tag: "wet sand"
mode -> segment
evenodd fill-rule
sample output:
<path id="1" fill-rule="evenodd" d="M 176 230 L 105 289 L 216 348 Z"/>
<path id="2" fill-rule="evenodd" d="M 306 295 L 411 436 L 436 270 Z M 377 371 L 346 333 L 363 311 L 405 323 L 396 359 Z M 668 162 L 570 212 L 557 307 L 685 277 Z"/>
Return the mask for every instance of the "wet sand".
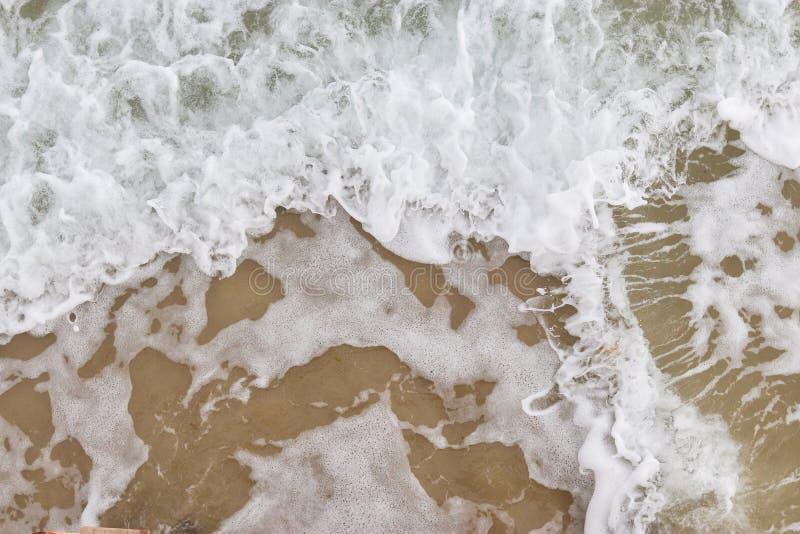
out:
<path id="1" fill-rule="evenodd" d="M 284 372 L 258 372 L 258 365 L 243 365 L 236 351 L 263 352 L 263 358 L 284 359 L 239 334 L 227 335 L 236 326 L 243 332 L 265 327 L 258 321 L 294 290 L 254 259 L 244 259 L 231 277 L 211 279 L 199 274 L 189 258 L 162 258 L 144 269 L 153 272 L 129 287 L 106 288 L 98 302 L 82 305 L 59 322 L 81 330 L 70 334 L 83 341 L 61 340 L 52 332 L 21 333 L 0 349 L 0 409 L 6 454 L 0 472 L 22 489 L 0 504 L 0 530 L 76 529 L 93 486 L 107 479 L 109 466 L 95 466 L 90 458 L 110 454 L 135 468 L 118 488 L 93 488 L 106 498 L 98 519 L 102 525 L 180 532 L 231 531 L 230 517 L 261 511 L 259 523 L 267 530 L 295 531 L 310 527 L 303 516 L 343 507 L 350 491 L 357 502 L 361 490 L 386 491 L 387 505 L 429 518 L 411 523 L 442 531 L 522 532 L 542 528 L 564 532 L 581 528 L 580 512 L 567 491 L 548 488 L 533 479 L 528 467 L 541 456 L 511 435 L 480 433 L 498 418 L 526 419 L 518 399 L 491 406 L 497 388 L 488 359 L 481 377 L 439 384 L 383 345 L 352 346 L 346 339 L 317 351 L 307 362 L 283 364 Z M 489 283 L 509 288 L 506 302 L 515 324 L 483 324 L 479 328 L 502 328 L 509 342 L 537 358 L 545 352 L 555 362 L 546 340 L 548 333 L 570 342 L 560 320 L 571 312 L 568 307 L 538 317 L 514 311 L 522 300 L 560 285 L 559 279 L 534 275 L 520 257 L 498 260 L 498 246 L 462 242 L 472 260 L 486 267 Z M 440 267 L 406 261 L 377 243 L 352 220 L 348 230 L 368 243 L 369 262 L 382 262 L 410 290 L 412 301 L 433 319 L 447 318 L 446 328 L 457 332 L 482 304 L 448 281 Z M 364 432 L 364 445 L 377 450 L 338 451 L 354 465 L 374 457 L 371 467 L 383 487 L 354 488 L 347 479 L 348 460 L 334 471 L 325 453 L 314 452 L 314 442 L 334 449 L 358 446 L 359 440 L 339 441 L 342 432 Z M 255 249 L 279 236 L 292 248 L 317 235 L 312 225 L 330 224 L 313 217 L 284 213 L 270 234 L 253 240 Z M 59 419 L 89 398 L 91 413 L 70 413 L 69 420 L 103 419 L 90 443 L 81 443 L 87 432 Z M 297 321 L 284 323 L 291 336 L 309 336 L 300 312 Z M 132 447 L 122 427 L 129 423 L 144 447 Z M 194 364 L 187 354 L 205 347 L 203 364 Z M 54 371 L 79 388 L 66 388 L 52 381 Z M 102 405 L 103 399 L 114 399 L 126 412 Z M 291 481 L 285 486 L 269 484 L 276 477 Z M 336 298 L 321 292 L 318 302 Z M 270 478 L 257 474 L 273 468 Z M 352 258 L 356 270 L 363 258 Z M 559 402 L 555 391 L 549 402 Z"/>
<path id="2" fill-rule="evenodd" d="M 743 154 L 736 132 L 729 131 L 729 145 L 720 153 L 700 149 L 687 158 L 689 181 L 673 195 L 632 211 L 618 210 L 615 217 L 623 236 L 619 249 L 628 255 L 624 274 L 633 311 L 650 346 L 656 364 L 683 399 L 696 405 L 707 415 L 720 417 L 740 447 L 743 487 L 736 495 L 728 529 L 735 532 L 752 532 L 795 528 L 800 520 L 800 456 L 800 422 L 789 417 L 792 409 L 800 403 L 800 375 L 772 370 L 771 366 L 787 351 L 768 344 L 764 331 L 780 339 L 797 328 L 799 311 L 774 303 L 774 317 L 763 317 L 745 305 L 735 311 L 748 326 L 746 348 L 742 353 L 730 352 L 719 310 L 712 306 L 705 310 L 695 310 L 688 294 L 707 271 L 723 293 L 748 271 L 755 273 L 752 284 L 758 283 L 757 272 L 768 259 L 727 255 L 717 265 L 691 253 L 687 235 L 678 231 L 669 235 L 629 232 L 625 229 L 635 223 L 661 223 L 678 227 L 695 215 L 684 197 L 730 178 L 736 168 L 734 158 Z M 799 237 L 800 184 L 789 176 L 779 175 L 764 180 L 775 180 L 770 194 L 762 198 L 743 190 L 739 196 L 749 203 L 753 218 L 782 216 L 776 224 L 785 228 L 763 238 L 776 252 L 789 253 Z M 661 525 L 669 531 L 702 531 L 709 521 L 707 505 L 712 496 L 696 501 L 679 502 L 662 514 Z M 760 298 L 777 298 L 768 294 L 756 294 L 758 285 L 753 285 L 754 306 Z M 700 331 L 705 320 L 713 326 L 707 331 Z M 700 322 L 692 317 L 699 312 Z"/>

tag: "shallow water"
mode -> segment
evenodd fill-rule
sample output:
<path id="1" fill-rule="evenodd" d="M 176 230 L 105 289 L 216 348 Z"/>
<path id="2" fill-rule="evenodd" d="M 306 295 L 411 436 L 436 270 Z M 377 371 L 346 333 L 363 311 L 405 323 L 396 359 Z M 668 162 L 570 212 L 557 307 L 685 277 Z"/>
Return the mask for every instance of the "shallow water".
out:
<path id="1" fill-rule="evenodd" d="M 749 531 L 798 530 L 798 366 L 800 155 L 800 3 L 780 0 L 737 0 L 666 2 L 339 0 L 120 3 L 103 0 L 0 0 L 0 341 L 0 427 L 6 452 L 0 465 L 0 520 L 13 529 L 105 522 L 199 531 L 247 529 L 272 521 L 282 530 L 430 530 Z"/>
<path id="2" fill-rule="evenodd" d="M 265 523 L 276 529 L 328 531 L 351 528 L 454 531 L 494 528 L 573 530 L 581 524 L 581 509 L 564 488 L 577 469 L 573 455 L 581 433 L 570 424 L 566 405 L 537 422 L 528 419 L 518 404 L 530 391 L 547 386 L 558 363 L 535 316 L 515 310 L 521 301 L 515 296 L 559 281 L 534 275 L 518 257 L 505 259 L 500 244 L 467 246 L 460 264 L 445 268 L 410 262 L 387 251 L 344 216 L 331 223 L 314 217 L 285 214 L 270 235 L 255 241 L 231 278 L 209 279 L 187 257 L 162 258 L 145 267 L 132 285 L 104 288 L 98 299 L 49 324 L 47 336 L 20 334 L 1 350 L 4 384 L 14 385 L 0 395 L 0 416 L 5 417 L 6 475 L 22 478 L 4 490 L 13 495 L 2 517 L 6 529 L 59 528 L 96 521 L 109 526 L 137 526 L 181 532 L 256 531 Z M 555 447 L 539 437 L 557 432 L 557 427 L 574 436 Z M 536 473 L 556 488 L 550 489 L 531 477 Z M 455 268 L 475 277 L 456 276 Z M 591 483 L 579 475 L 579 486 Z"/>
<path id="3" fill-rule="evenodd" d="M 616 214 L 623 233 L 621 247 L 629 256 L 623 271 L 631 307 L 650 347 L 655 363 L 682 398 L 709 414 L 718 415 L 739 447 L 738 456 L 743 472 L 733 505 L 755 530 L 792 531 L 800 526 L 800 505 L 798 485 L 800 430 L 795 414 L 798 403 L 798 315 L 794 299 L 799 285 L 789 273 L 800 263 L 795 246 L 800 226 L 796 180 L 791 175 L 761 165 L 762 178 L 757 187 L 736 166 L 757 163 L 740 159 L 745 153 L 736 140 L 720 153 L 701 151 L 689 159 L 689 182 L 672 196 L 655 201 L 642 209 Z M 694 509 L 703 502 L 675 503 L 665 516 L 689 523 L 701 530 L 706 519 Z M 701 243 L 705 236 L 691 231 L 699 218 L 704 232 L 716 240 L 712 243 Z M 637 231 L 638 226 L 650 223 L 664 224 L 661 232 Z"/>

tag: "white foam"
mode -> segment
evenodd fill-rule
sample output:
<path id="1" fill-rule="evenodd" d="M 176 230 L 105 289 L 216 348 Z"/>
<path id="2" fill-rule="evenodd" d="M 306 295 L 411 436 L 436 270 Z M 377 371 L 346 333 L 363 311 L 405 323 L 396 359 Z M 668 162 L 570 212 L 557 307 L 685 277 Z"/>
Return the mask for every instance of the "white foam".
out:
<path id="1" fill-rule="evenodd" d="M 246 506 L 223 524 L 219 531 L 225 532 L 257 530 L 268 524 L 285 531 L 339 532 L 358 530 L 406 532 L 433 532 L 482 531 L 489 528 L 491 521 L 489 517 L 479 515 L 477 506 L 457 498 L 449 499 L 446 506 L 440 507 L 427 495 L 408 467 L 407 447 L 394 416 L 385 404 L 379 404 L 354 417 L 339 420 L 326 427 L 312 430 L 289 442 L 280 454 L 268 458 L 239 452 L 237 460 L 253 469 L 252 476 L 256 481 L 253 497 Z"/>
<path id="2" fill-rule="evenodd" d="M 791 88 L 798 55 L 790 40 L 796 9 L 768 10 L 765 3 L 741 3 L 739 16 L 715 5 L 662 13 L 669 28 L 666 41 L 633 11 L 621 19 L 610 5 L 590 9 L 583 3 L 516 4 L 501 1 L 474 3 L 463 9 L 424 2 L 404 2 L 375 9 L 331 2 L 278 3 L 271 8 L 269 27 L 245 29 L 241 13 L 264 5 L 242 2 L 224 8 L 202 1 L 163 7 L 95 1 L 69 3 L 35 21 L 14 17 L 2 42 L 1 70 L 8 77 L 0 92 L 5 164 L 1 174 L 5 244 L 2 264 L 3 332 L 20 331 L 89 297 L 101 283 L 127 276 L 130 268 L 167 249 L 191 252 L 203 270 L 230 272 L 246 244 L 245 229 L 270 225 L 277 204 L 326 212 L 328 195 L 334 196 L 380 240 L 393 239 L 409 206 L 433 207 L 445 218 L 461 219 L 452 229 L 505 238 L 514 250 L 531 252 L 541 268 L 558 269 L 571 262 L 584 234 L 597 226 L 593 206 L 598 202 L 634 204 L 646 185 L 671 175 L 675 151 L 708 141 L 723 119 L 740 123 L 747 143 L 764 156 L 794 167 L 794 137 L 784 135 L 795 109 Z M 31 187 L 42 180 L 50 185 L 54 197 L 36 225 L 30 219 Z M 761 102 L 766 95 L 779 106 L 772 108 Z M 748 114 L 730 111 L 741 102 Z"/>
<path id="3" fill-rule="evenodd" d="M 800 306 L 800 285 L 794 274 L 800 264 L 800 248 L 795 244 L 789 251 L 783 251 L 774 240 L 778 231 L 785 231 L 792 240 L 797 236 L 796 211 L 781 192 L 786 181 L 796 179 L 796 175 L 749 154 L 736 159 L 738 170 L 721 180 L 707 184 L 695 184 L 685 192 L 691 215 L 690 221 L 675 224 L 676 230 L 686 234 L 693 253 L 703 259 L 703 264 L 697 270 L 688 294 L 693 303 L 692 319 L 702 324 L 705 311 L 712 306 L 719 311 L 723 336 L 718 341 L 720 354 L 726 354 L 736 366 L 741 365 L 741 355 L 749 341 L 748 334 L 750 328 L 739 312 L 745 309 L 764 318 L 761 332 L 767 345 L 786 351 L 785 356 L 757 368 L 767 374 L 800 373 L 800 329 L 791 318 L 783 319 L 776 314 L 775 305 L 796 309 Z M 726 276 L 719 264 L 724 258 L 733 255 L 754 264 L 737 277 Z M 754 208 L 760 203 L 771 208 L 770 215 L 763 215 Z"/>
<path id="4" fill-rule="evenodd" d="M 800 167 L 800 123 L 800 117 L 795 108 L 789 108 L 781 107 L 777 109 L 762 110 L 754 107 L 750 104 L 732 96 L 718 103 L 718 111 L 721 117 L 729 122 L 732 127 L 740 131 L 742 140 L 749 148 L 762 157 L 774 163 L 793 169 Z"/>

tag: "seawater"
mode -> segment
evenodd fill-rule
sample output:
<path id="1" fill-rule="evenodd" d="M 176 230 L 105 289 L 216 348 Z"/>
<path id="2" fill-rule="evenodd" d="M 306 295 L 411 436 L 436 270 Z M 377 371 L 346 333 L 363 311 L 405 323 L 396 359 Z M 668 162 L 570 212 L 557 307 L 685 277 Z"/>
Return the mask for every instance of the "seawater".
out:
<path id="1" fill-rule="evenodd" d="M 279 207 L 335 218 L 343 210 L 388 250 L 411 261 L 439 264 L 452 262 L 453 235 L 485 242 L 502 238 L 511 254 L 523 254 L 534 272 L 562 277 L 559 300 L 576 311 L 564 323 L 575 343 L 549 339 L 560 363 L 552 381 L 572 409 L 578 471 L 591 475 L 592 486 L 563 487 L 583 496 L 586 531 L 645 531 L 649 526 L 797 529 L 797 462 L 788 459 L 800 417 L 792 386 L 798 363 L 797 211 L 800 187 L 795 170 L 800 164 L 800 6 L 788 1 L 653 2 L 525 1 L 142 2 L 3 0 L 0 5 L 0 331 L 6 337 L 55 322 L 108 285 L 123 284 L 159 254 L 188 253 L 203 273 L 231 275 L 248 247 L 248 238 L 271 230 Z M 521 400 L 521 410 L 534 419 L 548 416 L 546 385 Z M 764 514 L 760 496 L 784 493 L 773 513 Z M 559 487 L 570 485 L 562 475 L 538 472 L 539 479 Z M 544 299 L 532 297 L 525 308 L 540 311 Z"/>

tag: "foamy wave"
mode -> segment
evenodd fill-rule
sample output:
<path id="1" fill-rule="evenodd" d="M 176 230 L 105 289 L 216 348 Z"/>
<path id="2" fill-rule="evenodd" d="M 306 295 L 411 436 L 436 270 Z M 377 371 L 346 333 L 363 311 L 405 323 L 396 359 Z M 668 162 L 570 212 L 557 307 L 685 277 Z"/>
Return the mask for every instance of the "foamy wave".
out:
<path id="1" fill-rule="evenodd" d="M 777 162 L 793 165 L 794 141 L 771 142 L 787 125 L 771 119 L 770 101 L 794 108 L 797 55 L 792 36 L 796 7 L 776 11 L 761 4 L 676 5 L 662 8 L 591 7 L 582 2 L 441 4 L 421 2 L 371 2 L 237 3 L 221 7 L 210 1 L 161 5 L 88 1 L 35 11 L 39 3 L 5 6 L 0 64 L 4 77 L 0 100 L 2 227 L 3 332 L 20 331 L 91 296 L 100 283 L 113 282 L 160 250 L 190 251 L 205 270 L 229 273 L 245 245 L 247 229 L 268 227 L 279 204 L 327 213 L 332 196 L 382 241 L 392 240 L 408 207 L 432 208 L 453 219 L 453 230 L 506 238 L 514 250 L 531 252 L 539 268 L 558 269 L 571 262 L 588 230 L 601 226 L 593 211 L 598 202 L 632 204 L 652 183 L 673 181 L 674 153 L 713 140 L 723 118 L 733 120 L 756 150 Z"/>

